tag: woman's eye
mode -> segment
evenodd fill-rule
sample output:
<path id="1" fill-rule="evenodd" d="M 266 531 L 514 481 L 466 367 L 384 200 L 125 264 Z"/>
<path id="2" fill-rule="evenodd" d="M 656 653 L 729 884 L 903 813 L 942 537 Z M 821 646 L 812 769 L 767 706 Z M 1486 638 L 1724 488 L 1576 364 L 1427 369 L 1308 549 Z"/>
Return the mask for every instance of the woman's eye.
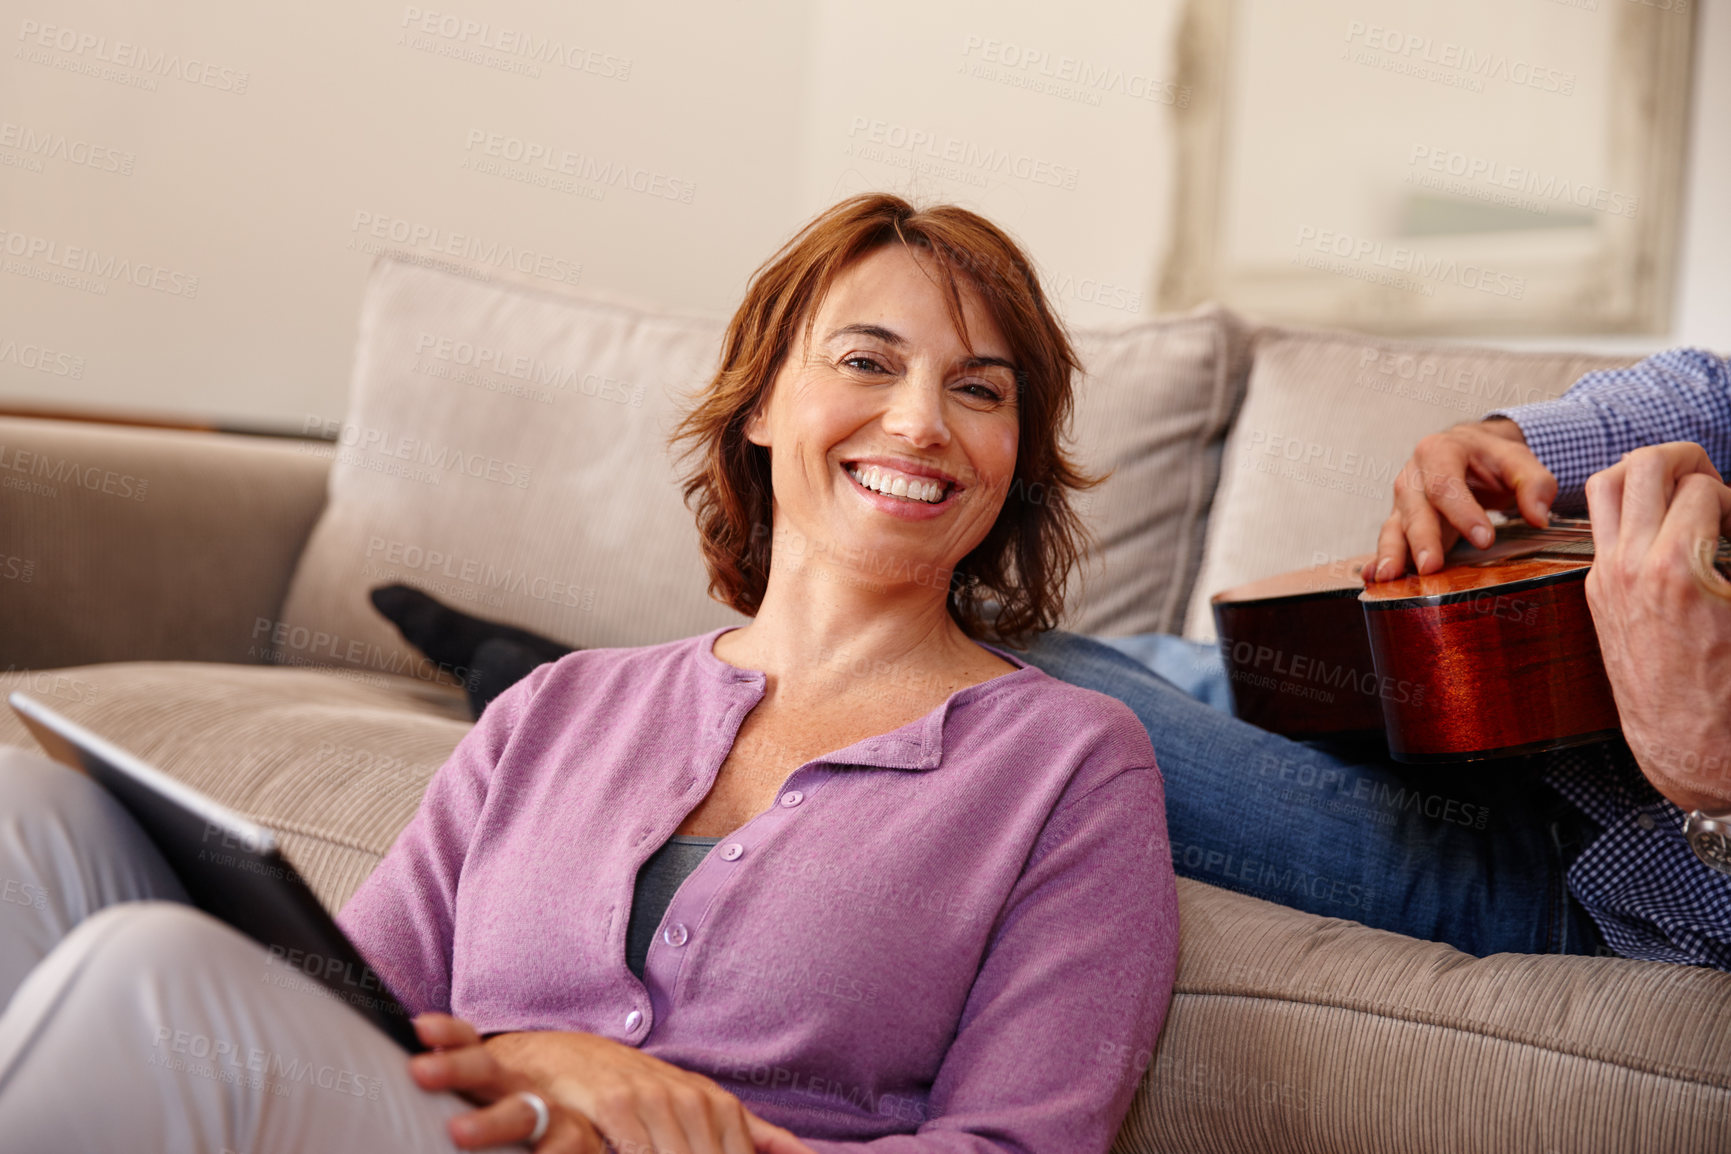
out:
<path id="1" fill-rule="evenodd" d="M 844 359 L 843 366 L 859 369 L 861 371 L 875 373 L 881 373 L 886 371 L 881 364 L 871 357 L 863 355 L 855 355 Z"/>
<path id="2" fill-rule="evenodd" d="M 1002 400 L 1002 395 L 995 387 L 979 382 L 964 382 L 960 387 L 972 395 L 984 400 L 995 402 Z"/>

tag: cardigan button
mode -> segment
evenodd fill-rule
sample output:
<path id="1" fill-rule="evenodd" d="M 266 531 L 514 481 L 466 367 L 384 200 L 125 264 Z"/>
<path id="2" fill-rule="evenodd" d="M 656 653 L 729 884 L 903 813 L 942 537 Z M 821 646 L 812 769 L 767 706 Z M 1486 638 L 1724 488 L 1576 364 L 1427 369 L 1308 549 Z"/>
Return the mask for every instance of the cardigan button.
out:
<path id="1" fill-rule="evenodd" d="M 738 860 L 742 855 L 744 851 L 743 846 L 738 843 L 729 843 L 721 848 L 720 853 L 720 857 L 724 860 L 729 862 Z"/>
<path id="2" fill-rule="evenodd" d="M 798 790 L 789 790 L 780 797 L 780 804 L 785 807 L 793 807 L 799 805 L 804 799 L 804 793 Z"/>
<path id="3" fill-rule="evenodd" d="M 678 947 L 684 945 L 688 939 L 688 931 L 682 923 L 676 923 L 667 927 L 663 933 L 663 939 L 669 946 Z"/>
<path id="4" fill-rule="evenodd" d="M 643 1020 L 643 1015 L 639 1010 L 633 1009 L 626 1015 L 624 1023 L 625 1029 L 628 1033 L 635 1032 L 639 1027 Z"/>

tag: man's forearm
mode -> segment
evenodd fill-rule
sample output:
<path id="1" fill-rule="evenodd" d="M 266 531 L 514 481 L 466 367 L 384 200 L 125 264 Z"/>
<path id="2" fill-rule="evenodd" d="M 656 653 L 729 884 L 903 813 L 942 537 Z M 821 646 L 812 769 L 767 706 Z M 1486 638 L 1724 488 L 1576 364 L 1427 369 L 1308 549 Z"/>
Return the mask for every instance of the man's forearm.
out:
<path id="1" fill-rule="evenodd" d="M 1724 359 L 1702 350 L 1680 349 L 1657 354 L 1631 367 L 1587 374 L 1557 400 L 1496 410 L 1487 417 L 1513 420 L 1537 458 L 1558 478 L 1558 511 L 1578 511 L 1583 505 L 1586 478 L 1616 463 L 1623 454 L 1649 445 L 1678 441 L 1700 443 L 1721 473 L 1731 469 L 1731 368 Z"/>

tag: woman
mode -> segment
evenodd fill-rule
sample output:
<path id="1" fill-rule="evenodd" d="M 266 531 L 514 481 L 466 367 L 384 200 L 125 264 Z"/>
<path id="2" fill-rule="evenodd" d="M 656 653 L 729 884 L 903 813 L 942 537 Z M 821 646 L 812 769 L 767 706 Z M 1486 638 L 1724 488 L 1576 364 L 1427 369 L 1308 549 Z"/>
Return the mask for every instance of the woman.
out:
<path id="1" fill-rule="evenodd" d="M 868 195 L 824 212 L 758 272 L 726 336 L 720 370 L 677 434 L 698 457 L 688 484 L 716 597 L 753 617 L 750 625 L 647 648 L 582 651 L 540 668 L 493 703 L 430 784 L 418 813 L 339 919 L 438 1051 L 408 1061 L 347 1008 L 273 984 L 268 954 L 197 914 L 149 904 L 88 918 L 36 966 L 0 1025 L 0 1130 L 51 1143 L 84 1122 L 66 1078 L 84 1061 L 111 1071 L 117 1053 L 161 1059 L 123 1091 L 127 1149 L 148 1149 L 159 1132 L 240 1149 L 418 1149 L 443 1127 L 460 1148 L 531 1140 L 536 1149 L 682 1152 L 834 1151 L 899 1134 L 881 1149 L 1100 1151 L 1110 1143 L 1153 1046 L 1171 991 L 1178 925 L 1160 782 L 1146 731 L 1119 701 L 1055 680 L 979 636 L 1013 640 L 1052 625 L 1079 545 L 1065 490 L 1085 484 L 1057 443 L 1069 410 L 1074 357 L 1024 255 L 989 222 L 955 207 L 918 212 L 894 197 Z M 63 819 L 67 841 L 145 863 L 106 900 L 177 895 L 144 848 Z M 302 1088 L 270 1075 L 309 1051 L 351 1092 Z M 249 1059 L 229 1080 L 183 1069 L 202 1051 Z M 73 776 L 32 764 L 12 777 L 44 779 Z M 108 1130 L 67 1145 L 104 1149 Z"/>

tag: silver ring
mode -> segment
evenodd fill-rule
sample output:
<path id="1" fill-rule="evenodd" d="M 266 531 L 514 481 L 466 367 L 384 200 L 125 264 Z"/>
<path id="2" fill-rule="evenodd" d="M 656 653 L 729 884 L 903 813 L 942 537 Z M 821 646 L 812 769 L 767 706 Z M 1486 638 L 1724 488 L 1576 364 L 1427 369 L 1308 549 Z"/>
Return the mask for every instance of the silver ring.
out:
<path id="1" fill-rule="evenodd" d="M 532 1147 L 544 1137 L 549 1127 L 551 1118 L 550 1110 L 544 1099 L 537 1094 L 529 1091 L 521 1091 L 517 1095 L 525 1101 L 536 1114 L 536 1124 L 529 1136 L 525 1139 L 525 1143 Z"/>

